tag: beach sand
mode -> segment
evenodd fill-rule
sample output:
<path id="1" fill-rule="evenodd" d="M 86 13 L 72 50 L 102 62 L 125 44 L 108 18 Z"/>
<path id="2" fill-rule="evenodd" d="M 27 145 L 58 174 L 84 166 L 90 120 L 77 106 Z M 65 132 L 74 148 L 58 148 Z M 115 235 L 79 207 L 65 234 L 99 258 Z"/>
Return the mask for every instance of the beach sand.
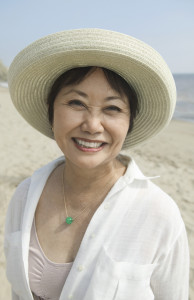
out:
<path id="1" fill-rule="evenodd" d="M 152 176 L 160 175 L 161 177 L 153 180 L 157 184 L 173 198 L 179 207 L 187 229 L 191 256 L 190 287 L 190 300 L 194 300 L 194 149 L 194 123 L 189 123 L 173 120 L 169 126 L 160 134 L 144 145 L 128 153 L 134 158 L 145 175 Z M 0 216 L 0 300 L 7 300 L 11 299 L 10 292 L 10 287 L 5 274 L 5 260 L 3 252 L 3 240 L 4 224 L 7 207 L 11 197 L 17 185 L 25 178 L 31 175 L 33 171 L 54 159 L 62 155 L 55 142 L 42 135 L 31 127 L 18 113 L 12 105 L 7 88 L 0 87 L 0 132 L 1 136 L 0 153 L 0 159 L 1 163 L 0 172 L 0 206 L 1 204 Z"/>

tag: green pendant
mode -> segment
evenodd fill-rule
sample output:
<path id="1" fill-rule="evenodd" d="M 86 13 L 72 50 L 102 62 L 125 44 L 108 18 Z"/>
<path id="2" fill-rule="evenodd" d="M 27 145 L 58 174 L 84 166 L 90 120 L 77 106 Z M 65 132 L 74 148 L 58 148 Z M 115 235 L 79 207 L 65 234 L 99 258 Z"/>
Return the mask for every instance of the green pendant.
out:
<path id="1" fill-rule="evenodd" d="M 71 217 L 67 217 L 66 219 L 66 223 L 69 224 L 71 224 L 73 222 L 73 218 Z"/>

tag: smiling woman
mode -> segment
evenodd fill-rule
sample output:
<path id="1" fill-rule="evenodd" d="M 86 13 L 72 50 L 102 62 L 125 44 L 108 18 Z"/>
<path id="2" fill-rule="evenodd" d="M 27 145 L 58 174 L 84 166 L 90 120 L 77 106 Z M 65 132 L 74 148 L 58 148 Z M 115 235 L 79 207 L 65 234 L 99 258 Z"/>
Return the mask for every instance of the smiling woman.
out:
<path id="1" fill-rule="evenodd" d="M 36 41 L 17 55 L 9 69 L 9 86 L 12 100 L 17 109 L 30 124 L 47 136 L 54 139 L 64 155 L 33 173 L 34 174 L 19 185 L 10 203 L 7 215 L 5 230 L 5 253 L 7 261 L 7 275 L 12 287 L 12 300 L 37 299 L 121 300 L 131 299 L 138 300 L 188 300 L 189 255 L 186 230 L 178 208 L 173 200 L 142 174 L 132 158 L 121 154 L 121 149 L 131 149 L 148 140 L 162 130 L 171 121 L 176 101 L 176 90 L 172 75 L 167 65 L 156 51 L 139 40 L 116 32 L 98 29 L 81 29 L 57 33 Z"/>

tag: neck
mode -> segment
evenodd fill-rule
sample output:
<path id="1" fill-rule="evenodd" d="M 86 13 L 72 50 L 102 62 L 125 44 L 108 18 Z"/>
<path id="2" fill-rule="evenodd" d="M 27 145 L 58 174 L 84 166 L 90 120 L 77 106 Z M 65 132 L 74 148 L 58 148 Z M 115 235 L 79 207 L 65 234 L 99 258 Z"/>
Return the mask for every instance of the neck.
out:
<path id="1" fill-rule="evenodd" d="M 114 184 L 119 177 L 123 175 L 125 171 L 125 167 L 121 162 L 116 159 L 110 163 L 101 167 L 96 168 L 92 169 L 85 169 L 79 168 L 71 163 L 67 159 L 65 163 L 64 175 L 65 185 L 65 189 L 70 193 L 76 193 L 78 194 L 85 193 L 89 194 L 90 192 L 97 191 L 105 186 L 110 183 Z"/>

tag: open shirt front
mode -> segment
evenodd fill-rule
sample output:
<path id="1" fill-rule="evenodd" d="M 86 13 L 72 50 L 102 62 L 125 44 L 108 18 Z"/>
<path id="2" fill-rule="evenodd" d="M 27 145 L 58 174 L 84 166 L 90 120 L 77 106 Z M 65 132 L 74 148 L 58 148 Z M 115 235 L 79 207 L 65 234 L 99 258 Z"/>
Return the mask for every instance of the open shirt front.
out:
<path id="1" fill-rule="evenodd" d="M 124 158 L 127 163 L 127 169 L 124 175 L 119 178 L 93 216 L 89 224 L 76 257 L 61 293 L 60 300 L 72 299 L 77 300 L 125 300 L 129 299 L 140 300 L 188 300 L 189 257 L 187 236 L 184 224 L 177 206 L 171 198 L 142 174 L 133 160 Z M 36 207 L 47 180 L 52 171 L 66 159 L 62 157 L 37 170 L 34 174 L 19 185 L 10 203 L 7 214 L 5 233 L 5 251 L 7 263 L 7 275 L 12 287 L 13 300 L 33 300 L 29 284 L 28 269 L 28 261 L 30 234 Z"/>

